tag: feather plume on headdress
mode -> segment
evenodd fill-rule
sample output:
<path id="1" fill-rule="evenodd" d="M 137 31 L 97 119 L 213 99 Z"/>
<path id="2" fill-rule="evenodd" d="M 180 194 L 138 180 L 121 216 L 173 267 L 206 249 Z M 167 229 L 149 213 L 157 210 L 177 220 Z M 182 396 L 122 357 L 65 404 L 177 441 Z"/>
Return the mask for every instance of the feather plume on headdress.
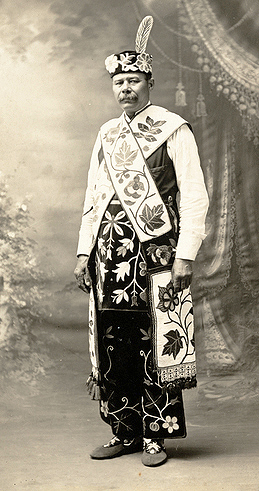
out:
<path id="1" fill-rule="evenodd" d="M 149 37 L 153 24 L 153 17 L 151 16 L 146 16 L 141 22 L 138 29 L 136 36 L 135 45 L 135 51 L 138 53 L 144 53 L 146 50 L 146 48 Z"/>
<path id="2" fill-rule="evenodd" d="M 138 72 L 146 73 L 150 77 L 152 74 L 152 56 L 146 53 L 146 48 L 149 37 L 153 24 L 153 16 L 146 16 L 141 22 L 137 31 L 135 42 L 135 51 L 128 50 L 126 51 L 108 56 L 105 61 L 105 66 L 111 77 L 119 73 Z"/>

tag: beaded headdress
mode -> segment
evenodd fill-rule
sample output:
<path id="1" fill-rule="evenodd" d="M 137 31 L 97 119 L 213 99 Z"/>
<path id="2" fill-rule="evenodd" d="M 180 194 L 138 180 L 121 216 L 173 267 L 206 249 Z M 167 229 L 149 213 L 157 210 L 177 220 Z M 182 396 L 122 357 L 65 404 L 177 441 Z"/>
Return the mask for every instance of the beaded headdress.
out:
<path id="1" fill-rule="evenodd" d="M 117 54 L 113 54 L 107 57 L 105 61 L 105 66 L 111 77 L 115 75 L 120 73 L 131 72 L 140 72 L 152 75 L 152 56 L 146 52 L 146 48 L 148 40 L 153 24 L 153 16 L 146 16 L 141 22 L 138 29 L 136 36 L 135 43 L 135 50 L 133 51 L 128 50 Z"/>

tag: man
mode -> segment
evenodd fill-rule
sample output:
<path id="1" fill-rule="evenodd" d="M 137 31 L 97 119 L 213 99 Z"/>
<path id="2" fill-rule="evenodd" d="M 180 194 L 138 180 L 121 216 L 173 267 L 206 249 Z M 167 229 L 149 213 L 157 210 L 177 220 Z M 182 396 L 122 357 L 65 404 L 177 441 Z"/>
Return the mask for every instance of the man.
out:
<path id="1" fill-rule="evenodd" d="M 111 458 L 137 451 L 143 446 L 142 463 L 147 466 L 163 465 L 167 458 L 163 438 L 184 438 L 186 434 L 182 390 L 196 385 L 192 302 L 189 288 L 192 277 L 192 265 L 204 236 L 204 225 L 208 202 L 196 144 L 190 127 L 181 117 L 151 103 L 149 97 L 154 85 L 152 74 L 152 57 L 145 52 L 148 35 L 152 26 L 152 17 L 146 17 L 141 23 L 137 34 L 135 51 L 129 51 L 109 56 L 106 60 L 106 67 L 111 76 L 114 96 L 123 111 L 122 117 L 107 122 L 101 128 L 94 147 L 90 165 L 86 195 L 78 246 L 78 260 L 75 272 L 79 288 L 90 293 L 89 323 L 90 353 L 93 369 L 87 384 L 93 397 L 100 399 L 100 413 L 103 420 L 111 426 L 113 436 L 110 442 L 94 450 L 90 456 L 95 459 Z M 176 197 L 180 194 L 179 209 Z"/>

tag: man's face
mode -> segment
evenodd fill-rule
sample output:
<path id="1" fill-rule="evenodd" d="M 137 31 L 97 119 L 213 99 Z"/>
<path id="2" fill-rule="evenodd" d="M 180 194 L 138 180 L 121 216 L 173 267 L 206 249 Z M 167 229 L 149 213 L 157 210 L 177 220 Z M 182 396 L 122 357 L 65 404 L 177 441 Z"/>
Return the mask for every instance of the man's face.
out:
<path id="1" fill-rule="evenodd" d="M 129 72 L 125 73 L 118 74 L 113 77 L 113 91 L 115 99 L 123 110 L 130 116 L 132 116 L 149 102 L 149 92 L 153 85 L 153 79 L 147 80 L 145 74 L 140 72 Z"/>

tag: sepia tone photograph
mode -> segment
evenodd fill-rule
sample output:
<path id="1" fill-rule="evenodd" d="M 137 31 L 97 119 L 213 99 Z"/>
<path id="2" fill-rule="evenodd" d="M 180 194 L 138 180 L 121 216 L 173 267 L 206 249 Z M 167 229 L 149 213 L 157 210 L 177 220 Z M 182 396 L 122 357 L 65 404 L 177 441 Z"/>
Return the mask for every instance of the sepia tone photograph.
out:
<path id="1" fill-rule="evenodd" d="M 259 3 L 253 0 L 2 0 L 0 7 L 1 110 L 0 205 L 0 401 L 1 440 L 0 489 L 4 491 L 164 491 L 259 491 L 259 167 Z"/>

